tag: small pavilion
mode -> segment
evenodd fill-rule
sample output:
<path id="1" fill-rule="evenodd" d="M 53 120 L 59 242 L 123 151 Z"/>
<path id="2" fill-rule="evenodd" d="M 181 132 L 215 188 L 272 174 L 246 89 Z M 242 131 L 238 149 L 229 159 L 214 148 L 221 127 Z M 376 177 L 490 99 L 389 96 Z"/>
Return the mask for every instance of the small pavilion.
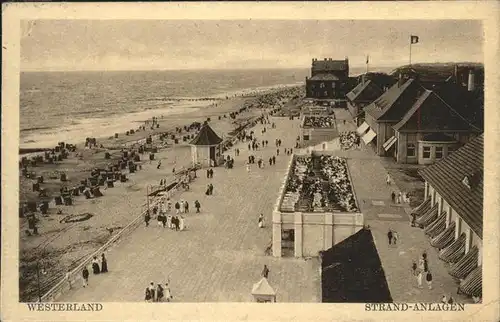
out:
<path id="1" fill-rule="evenodd" d="M 216 166 L 222 161 L 222 140 L 208 124 L 206 121 L 201 128 L 199 132 L 195 137 L 190 143 L 191 147 L 192 162 L 194 166 L 198 165 L 202 167 L 211 167 L 211 160 L 213 161 L 213 165 Z"/>
<path id="2" fill-rule="evenodd" d="M 272 287 L 270 285 L 265 277 L 263 277 L 260 281 L 254 284 L 252 290 L 252 294 L 256 302 L 261 303 L 276 302 L 276 293 Z"/>

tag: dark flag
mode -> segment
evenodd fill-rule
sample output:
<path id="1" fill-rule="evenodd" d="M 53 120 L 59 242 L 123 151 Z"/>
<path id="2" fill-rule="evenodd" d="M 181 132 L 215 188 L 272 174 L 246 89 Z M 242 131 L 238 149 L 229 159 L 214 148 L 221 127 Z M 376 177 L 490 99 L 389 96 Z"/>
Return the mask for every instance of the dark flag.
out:
<path id="1" fill-rule="evenodd" d="M 419 42 L 419 37 L 417 36 L 411 35 L 410 40 L 410 42 L 411 44 L 415 44 Z"/>

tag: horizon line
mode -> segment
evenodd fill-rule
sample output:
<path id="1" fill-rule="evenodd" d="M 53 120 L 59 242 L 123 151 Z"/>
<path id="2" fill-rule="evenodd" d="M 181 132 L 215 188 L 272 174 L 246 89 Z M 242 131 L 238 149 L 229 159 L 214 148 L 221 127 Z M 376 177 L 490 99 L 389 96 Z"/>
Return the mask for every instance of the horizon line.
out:
<path id="1" fill-rule="evenodd" d="M 20 72 L 136 72 L 171 71 L 199 71 L 203 70 L 208 71 L 221 71 L 225 70 L 229 71 L 252 70 L 297 70 L 301 69 L 308 70 L 312 67 L 265 67 L 245 68 L 247 67 L 240 68 L 237 67 L 233 68 L 185 68 L 173 69 L 169 68 L 147 69 L 137 68 L 139 69 L 74 69 L 70 70 L 58 69 L 48 69 L 44 70 L 40 69 L 20 69 Z M 471 61 L 450 61 L 446 62 L 415 62 L 410 65 L 441 64 L 479 64 L 484 66 L 484 63 Z M 369 69 L 390 69 L 388 68 L 396 69 L 402 67 L 409 66 L 410 62 L 405 64 L 385 65 L 378 65 L 368 66 Z M 355 66 L 349 66 L 350 69 L 366 68 L 366 65 L 357 65 Z"/>

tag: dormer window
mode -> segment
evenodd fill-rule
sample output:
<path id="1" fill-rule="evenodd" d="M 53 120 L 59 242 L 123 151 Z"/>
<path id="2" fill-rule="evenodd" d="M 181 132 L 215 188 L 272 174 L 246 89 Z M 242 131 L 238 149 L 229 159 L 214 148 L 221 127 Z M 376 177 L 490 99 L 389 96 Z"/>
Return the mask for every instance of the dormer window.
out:
<path id="1" fill-rule="evenodd" d="M 481 181 L 483 173 L 482 174 L 482 170 L 478 170 L 480 171 L 476 171 L 474 174 L 470 175 L 466 175 L 462 180 L 462 184 L 464 184 L 467 188 L 471 190 L 478 186 Z"/>

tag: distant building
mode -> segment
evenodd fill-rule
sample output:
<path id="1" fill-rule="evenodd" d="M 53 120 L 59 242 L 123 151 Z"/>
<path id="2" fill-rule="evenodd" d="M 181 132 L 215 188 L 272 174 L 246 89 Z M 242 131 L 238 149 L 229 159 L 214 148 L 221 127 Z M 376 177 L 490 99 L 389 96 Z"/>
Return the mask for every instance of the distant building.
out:
<path id="1" fill-rule="evenodd" d="M 424 232 L 431 238 L 431 245 L 439 250 L 439 258 L 446 262 L 451 264 L 449 272 L 459 283 L 460 291 L 470 296 L 482 297 L 482 254 L 483 222 L 483 170 L 484 148 L 484 135 L 482 134 L 459 149 L 453 154 L 434 164 L 419 171 L 425 182 L 424 202 L 414 212 L 418 218 L 415 223 L 424 228 Z"/>
<path id="2" fill-rule="evenodd" d="M 465 99 L 460 101 L 452 98 L 448 103 L 436 92 L 424 88 L 417 79 L 401 76 L 399 81 L 377 99 L 364 108 L 365 114 L 365 121 L 357 130 L 358 134 L 362 136 L 363 141 L 368 144 L 373 141 L 377 155 L 384 156 L 393 156 L 398 163 L 431 164 L 438 160 L 443 158 L 482 132 L 481 119 L 481 113 L 474 114 L 474 112 L 482 109 L 481 103 L 475 103 L 467 104 L 467 97 L 476 95 L 472 89 L 464 92 L 455 85 L 446 96 L 454 95 Z M 442 94 L 446 92 L 442 87 Z"/>
<path id="3" fill-rule="evenodd" d="M 349 62 L 347 57 L 345 60 L 334 60 L 330 58 L 326 58 L 323 60 L 312 59 L 311 77 L 306 77 L 306 98 L 329 100 L 345 100 L 346 89 L 344 89 L 349 78 Z"/>

